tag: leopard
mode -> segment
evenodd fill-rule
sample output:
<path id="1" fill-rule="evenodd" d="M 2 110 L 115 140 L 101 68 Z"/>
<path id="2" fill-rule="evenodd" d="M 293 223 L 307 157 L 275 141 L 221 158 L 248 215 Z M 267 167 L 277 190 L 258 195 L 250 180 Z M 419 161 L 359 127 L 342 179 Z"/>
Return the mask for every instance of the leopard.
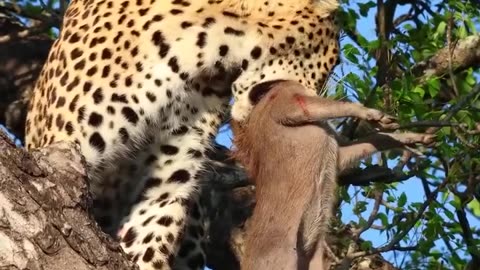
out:
<path id="1" fill-rule="evenodd" d="M 64 141 L 78 145 L 85 160 L 92 200 L 92 216 L 103 231 L 117 239 L 128 258 L 136 263 L 141 270 L 160 269 L 203 269 L 207 262 L 205 250 L 208 239 L 209 222 L 200 195 L 209 192 L 202 174 L 207 168 L 207 154 L 223 120 L 227 116 L 239 122 L 246 121 L 253 107 L 249 98 L 250 91 L 261 83 L 282 79 L 299 82 L 313 95 L 317 95 L 340 60 L 338 10 L 338 0 L 78 0 L 71 0 L 65 12 L 61 28 L 37 80 L 28 106 L 25 133 L 25 144 L 28 151 Z"/>

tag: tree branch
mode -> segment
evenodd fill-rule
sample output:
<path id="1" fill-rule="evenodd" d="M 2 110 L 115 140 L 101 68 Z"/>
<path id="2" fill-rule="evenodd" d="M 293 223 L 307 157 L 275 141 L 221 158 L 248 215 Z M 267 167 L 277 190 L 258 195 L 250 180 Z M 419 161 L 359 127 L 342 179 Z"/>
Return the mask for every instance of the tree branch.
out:
<path id="1" fill-rule="evenodd" d="M 370 252 L 379 253 L 388 251 L 393 250 L 398 250 L 400 241 L 401 241 L 422 217 L 424 213 L 431 203 L 436 197 L 441 190 L 446 186 L 448 182 L 448 178 L 445 179 L 427 198 L 418 211 L 415 217 L 407 227 L 402 232 L 398 234 L 385 246 L 373 249 L 370 251 L 366 252 L 366 254 L 370 254 Z"/>
<path id="2" fill-rule="evenodd" d="M 367 221 L 366 225 L 361 228 L 358 229 L 353 231 L 353 241 L 358 241 L 362 233 L 363 233 L 372 227 L 373 223 L 375 220 L 379 211 L 382 200 L 383 194 L 383 190 L 375 190 L 372 192 L 375 192 L 374 199 L 374 205 L 372 210 Z"/>
<path id="3" fill-rule="evenodd" d="M 476 68 L 480 67 L 480 34 L 476 34 L 457 41 L 451 50 L 451 65 L 454 72 L 458 72 L 470 68 Z M 448 73 L 449 67 L 449 50 L 447 45 L 446 47 L 440 50 L 433 56 L 427 60 L 417 63 L 412 69 L 413 74 L 420 77 L 420 82 L 425 82 L 430 78 L 435 76 L 438 77 Z"/>
<path id="4" fill-rule="evenodd" d="M 68 269 L 74 266 L 78 269 L 118 270 L 139 268 L 129 261 L 118 243 L 102 232 L 95 222 L 92 222 L 87 211 L 91 204 L 82 157 L 78 148 L 72 145 L 64 143 L 55 144 L 43 149 L 28 154 L 24 149 L 17 148 L 1 131 L 0 134 L 0 198 L 0 269 Z"/>
<path id="5" fill-rule="evenodd" d="M 16 32 L 6 35 L 0 36 L 0 43 L 5 43 L 24 38 L 42 33 L 49 29 L 51 25 L 45 23 L 41 23 L 41 25 L 34 27 L 29 28 Z"/>

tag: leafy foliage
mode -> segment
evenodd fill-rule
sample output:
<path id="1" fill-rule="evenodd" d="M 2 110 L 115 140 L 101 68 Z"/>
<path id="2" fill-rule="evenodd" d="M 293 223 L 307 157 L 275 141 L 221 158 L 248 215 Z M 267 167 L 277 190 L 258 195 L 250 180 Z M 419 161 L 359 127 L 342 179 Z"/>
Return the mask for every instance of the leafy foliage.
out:
<path id="1" fill-rule="evenodd" d="M 461 67 L 453 65 L 439 75 L 429 76 L 422 72 L 421 64 L 426 63 L 442 49 L 450 47 L 454 59 L 454 48 L 464 39 L 478 34 L 480 13 L 479 4 L 472 1 L 355 1 L 344 0 L 341 16 L 344 28 L 342 52 L 344 63 L 336 75 L 340 85 L 334 89 L 332 95 L 358 101 L 370 106 L 386 110 L 398 116 L 400 123 L 415 131 L 437 132 L 438 140 L 436 147 L 424 151 L 425 157 L 407 157 L 398 152 L 393 152 L 379 156 L 375 162 L 402 172 L 412 177 L 401 183 L 389 178 L 389 184 L 378 183 L 365 187 L 346 187 L 340 192 L 342 200 L 342 220 L 366 230 L 363 226 L 369 226 L 362 236 L 386 239 L 386 244 L 375 247 L 380 251 L 387 251 L 396 258 L 395 265 L 401 269 L 463 269 L 469 263 L 480 263 L 479 220 L 480 216 L 479 169 L 479 128 L 480 114 L 479 99 L 479 67 Z M 371 224 L 366 221 L 374 208 Z M 350 209 L 356 220 L 345 214 Z M 379 203 L 379 209 L 375 213 L 375 203 Z M 375 14 L 385 15 L 376 19 Z M 427 121 L 432 125 L 421 125 Z M 372 196 L 376 192 L 382 196 Z M 444 61 L 453 61 L 447 57 Z M 372 164 L 371 160 L 364 165 Z"/>

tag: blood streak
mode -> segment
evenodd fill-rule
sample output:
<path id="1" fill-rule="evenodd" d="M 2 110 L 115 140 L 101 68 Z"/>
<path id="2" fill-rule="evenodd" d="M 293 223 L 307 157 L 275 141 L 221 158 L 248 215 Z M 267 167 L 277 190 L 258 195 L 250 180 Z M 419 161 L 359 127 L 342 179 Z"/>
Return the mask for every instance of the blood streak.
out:
<path id="1" fill-rule="evenodd" d="M 296 103 L 299 105 L 303 112 L 306 117 L 310 117 L 310 113 L 307 108 L 306 102 L 303 96 L 299 94 L 294 94 L 294 96 L 293 96 Z"/>

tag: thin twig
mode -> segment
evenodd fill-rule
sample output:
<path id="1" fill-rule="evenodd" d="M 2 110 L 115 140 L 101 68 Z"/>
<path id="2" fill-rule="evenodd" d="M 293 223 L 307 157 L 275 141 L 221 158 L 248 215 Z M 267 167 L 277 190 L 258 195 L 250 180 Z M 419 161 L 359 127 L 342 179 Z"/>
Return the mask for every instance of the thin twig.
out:
<path id="1" fill-rule="evenodd" d="M 418 16 L 414 11 L 413 4 L 412 7 L 408 12 L 407 14 L 404 14 L 397 17 L 393 22 L 393 28 L 396 28 L 401 24 L 405 22 L 413 19 L 417 17 Z"/>
<path id="2" fill-rule="evenodd" d="M 377 253 L 383 252 L 391 250 L 398 245 L 398 244 L 408 233 L 415 225 L 421 218 L 428 207 L 442 189 L 446 186 L 448 182 L 448 178 L 444 178 L 446 179 L 427 197 L 427 199 L 422 205 L 418 211 L 416 215 L 416 216 L 411 223 L 403 232 L 399 234 L 388 244 L 382 247 L 375 249 L 372 250 L 372 252 Z"/>
<path id="3" fill-rule="evenodd" d="M 465 136 L 459 132 L 459 129 L 455 128 L 452 129 L 457 139 L 465 146 L 472 149 L 479 149 L 480 147 L 480 145 L 476 144 L 473 144 L 469 142 Z"/>
<path id="4" fill-rule="evenodd" d="M 352 236 L 353 240 L 357 242 L 361 235 L 361 234 L 371 228 L 377 216 L 382 200 L 383 194 L 383 190 L 376 190 L 375 193 L 375 201 L 374 206 L 367 221 L 367 224 L 361 228 L 357 229 L 358 230 L 353 231 Z"/>
<path id="5" fill-rule="evenodd" d="M 462 125 L 458 126 L 458 130 L 459 129 L 464 133 L 465 133 L 469 135 L 476 135 L 480 134 L 480 123 L 476 123 L 475 129 L 471 130 L 468 130 L 466 126 L 467 125 Z"/>
<path id="6" fill-rule="evenodd" d="M 375 254 L 381 253 L 389 251 L 413 251 L 418 249 L 418 245 L 414 245 L 416 246 L 409 246 L 405 247 L 401 246 L 394 246 L 376 249 L 375 249 L 368 251 L 361 251 L 353 253 L 350 255 L 352 260 L 353 259 L 359 257 Z"/>
<path id="7" fill-rule="evenodd" d="M 350 262 L 355 258 L 390 251 L 396 250 L 397 251 L 409 251 L 416 250 L 418 246 L 413 246 L 403 247 L 398 244 L 411 230 L 415 225 L 421 218 L 428 207 L 436 198 L 439 192 L 446 186 L 448 182 L 448 178 L 444 178 L 446 179 L 428 196 L 426 201 L 422 204 L 415 217 L 407 228 L 400 233 L 391 241 L 387 244 L 382 247 L 372 249 L 368 251 L 364 251 L 354 252 L 353 244 L 354 242 L 353 240 L 347 252 L 347 254 L 343 260 L 341 265 L 346 265 Z"/>
<path id="8" fill-rule="evenodd" d="M 463 126 L 466 124 L 460 123 L 454 123 L 446 121 L 440 121 L 428 120 L 426 121 L 419 121 L 401 125 L 398 129 L 408 129 L 420 127 L 454 127 Z"/>
<path id="9" fill-rule="evenodd" d="M 468 102 L 472 102 L 479 93 L 480 95 L 480 83 L 475 85 L 471 91 L 471 92 L 464 96 L 463 97 L 458 103 L 451 107 L 449 111 L 443 121 L 450 121 L 456 113 L 465 107 L 465 106 Z M 433 132 L 432 133 L 437 131 L 439 129 L 437 128 L 432 128 Z"/>
<path id="10" fill-rule="evenodd" d="M 466 104 L 473 101 L 480 93 L 480 83 L 476 84 L 470 92 L 462 97 L 459 102 L 454 105 L 450 107 L 446 115 L 442 121 L 449 122 L 460 110 L 465 108 Z M 408 163 L 412 156 L 410 152 L 405 152 L 403 157 L 401 161 L 395 168 L 395 170 L 402 170 L 404 166 Z M 425 132 L 427 134 L 432 134 L 438 131 L 441 127 L 436 126 L 428 128 Z"/>
<path id="11" fill-rule="evenodd" d="M 458 96 L 459 92 L 456 83 L 454 73 L 453 74 L 452 59 L 453 51 L 454 47 L 452 47 L 452 30 L 454 22 L 453 21 L 453 17 L 451 12 L 448 19 L 447 29 L 446 36 L 447 34 L 448 60 L 448 70 L 450 77 L 450 78 L 455 95 Z"/>
<path id="12" fill-rule="evenodd" d="M 462 230 L 462 236 L 465 241 L 467 245 L 467 251 L 472 257 L 472 263 L 476 266 L 471 269 L 479 269 L 480 267 L 480 252 L 475 242 L 475 239 L 472 233 L 471 228 L 471 227 L 467 218 L 464 208 L 461 208 L 456 210 L 456 214 L 459 221 L 460 226 Z"/>

